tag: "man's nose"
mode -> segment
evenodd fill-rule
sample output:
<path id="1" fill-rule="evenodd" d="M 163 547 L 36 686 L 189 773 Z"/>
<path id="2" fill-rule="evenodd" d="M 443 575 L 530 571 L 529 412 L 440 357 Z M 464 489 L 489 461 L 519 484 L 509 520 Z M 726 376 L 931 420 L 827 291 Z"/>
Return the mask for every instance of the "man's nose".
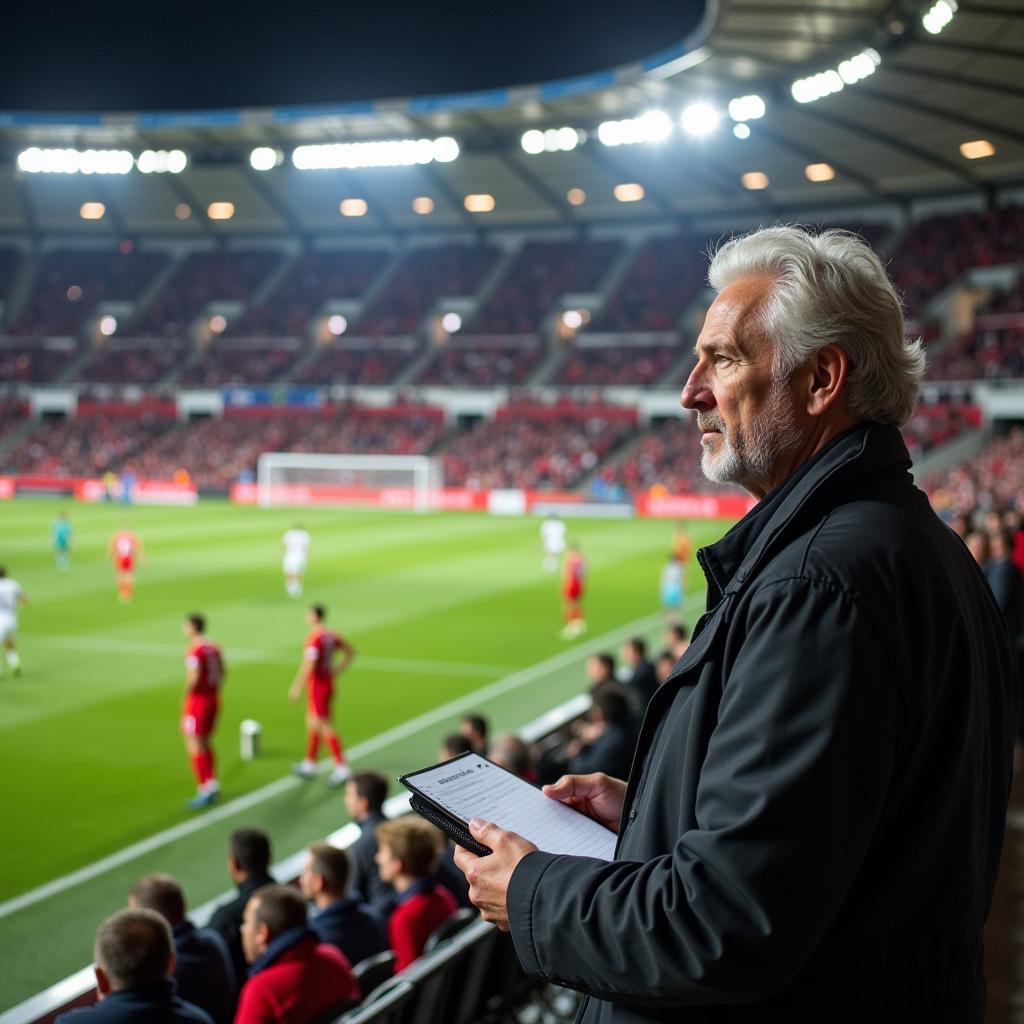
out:
<path id="1" fill-rule="evenodd" d="M 716 404 L 713 393 L 707 384 L 702 366 L 699 362 L 691 372 L 681 394 L 680 403 L 683 408 L 688 409 L 702 411 L 713 408 Z"/>

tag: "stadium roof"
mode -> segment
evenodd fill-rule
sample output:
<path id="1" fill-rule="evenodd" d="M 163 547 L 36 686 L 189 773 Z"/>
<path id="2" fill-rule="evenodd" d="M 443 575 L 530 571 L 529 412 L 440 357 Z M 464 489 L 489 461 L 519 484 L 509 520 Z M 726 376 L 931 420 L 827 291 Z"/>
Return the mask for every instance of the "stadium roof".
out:
<path id="1" fill-rule="evenodd" d="M 0 178 L 0 232 L 208 235 L 311 234 L 350 237 L 444 230 L 671 222 L 706 216 L 771 218 L 793 212 L 1024 184 L 1024 5 L 1018 0 L 912 2 L 908 0 L 708 0 L 704 19 L 688 38 L 650 59 L 582 78 L 504 90 L 325 107 L 102 115 L 0 114 L 0 145 L 8 169 Z M 453 137 L 460 147 L 457 160 L 403 166 L 303 171 L 292 165 L 293 150 L 301 145 Z M 29 147 L 93 149 L 184 151 L 188 163 L 182 173 L 30 173 L 17 169 L 18 154 Z M 663 113 L 647 124 L 620 127 L 617 134 L 671 132 L 663 141 L 607 145 L 598 138 L 601 122 L 637 117 L 652 109 Z M 684 108 L 705 101 L 722 117 L 716 129 L 701 138 L 685 133 L 679 119 Z M 521 142 L 524 132 L 566 128 L 574 134 L 546 137 L 549 147 L 575 142 L 569 151 L 527 153 Z M 737 122 L 726 113 L 730 99 L 752 95 L 764 98 L 764 115 Z M 249 157 L 256 146 L 272 150 L 273 169 L 253 170 Z M 490 212 L 467 211 L 465 196 L 494 196 Z M 342 216 L 342 199 L 365 200 L 362 215 Z M 211 203 L 232 203 L 230 219 L 211 219 Z M 102 217 L 85 221 L 82 206 L 102 202 Z M 624 203 L 614 193 L 621 184 L 642 186 L 619 194 L 644 196 Z M 430 214 L 413 212 L 415 197 L 433 200 Z M 569 201 L 569 190 L 583 190 L 583 203 Z"/>

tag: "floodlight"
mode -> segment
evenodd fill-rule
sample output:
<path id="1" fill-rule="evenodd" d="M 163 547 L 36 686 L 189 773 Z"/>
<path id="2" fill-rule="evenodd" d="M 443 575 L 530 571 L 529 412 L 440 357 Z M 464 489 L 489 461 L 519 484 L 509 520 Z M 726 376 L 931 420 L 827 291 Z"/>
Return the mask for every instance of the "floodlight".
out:
<path id="1" fill-rule="evenodd" d="M 459 144 L 451 137 L 441 137 L 434 139 L 403 140 L 307 145 L 299 146 L 292 153 L 292 165 L 298 169 L 308 170 L 408 166 L 433 162 L 451 162 L 459 156 Z"/>
<path id="2" fill-rule="evenodd" d="M 227 321 L 225 317 L 219 313 L 209 318 L 208 326 L 210 331 L 216 334 L 222 333 L 227 327 Z"/>
<path id="3" fill-rule="evenodd" d="M 458 313 L 450 312 L 443 315 L 441 319 L 441 326 L 449 334 L 455 333 L 461 329 L 462 323 L 462 318 Z"/>
<path id="4" fill-rule="evenodd" d="M 833 180 L 835 176 L 835 170 L 829 163 L 816 163 L 805 166 L 805 175 L 810 182 L 821 182 Z"/>
<path id="5" fill-rule="evenodd" d="M 490 194 L 470 194 L 465 197 L 464 201 L 464 205 L 467 211 L 484 213 L 492 211 L 495 207 L 495 198 Z"/>
<path id="6" fill-rule="evenodd" d="M 762 190 L 768 188 L 769 182 L 768 176 L 762 172 L 754 171 L 744 173 L 741 178 L 742 185 L 749 190 Z"/>
<path id="7" fill-rule="evenodd" d="M 349 217 L 360 217 L 366 214 L 368 207 L 366 200 L 361 198 L 345 198 L 339 205 L 339 209 L 342 216 Z"/>
<path id="8" fill-rule="evenodd" d="M 45 149 L 31 147 L 18 154 L 16 163 L 19 170 L 26 173 L 99 174 L 127 174 L 134 164 L 132 154 L 125 150 L 87 150 L 81 151 L 69 148 Z"/>
<path id="9" fill-rule="evenodd" d="M 587 195 L 584 189 L 577 187 L 569 189 L 566 194 L 567 201 L 572 205 L 577 206 L 581 205 L 586 202 Z"/>
<path id="10" fill-rule="evenodd" d="M 335 314 L 328 317 L 327 322 L 328 331 L 334 336 L 340 336 L 346 332 L 348 324 L 347 320 L 343 315 Z"/>
<path id="11" fill-rule="evenodd" d="M 956 0 L 938 0 L 922 15 L 921 22 L 923 27 L 931 34 L 938 34 L 952 21 L 957 9 Z"/>
<path id="12" fill-rule="evenodd" d="M 82 219 L 89 220 L 97 220 L 102 219 L 105 214 L 105 205 L 101 202 L 84 202 L 80 209 L 80 215 Z"/>
<path id="13" fill-rule="evenodd" d="M 643 200 L 645 193 L 643 186 L 637 183 L 620 183 L 615 186 L 613 190 L 613 194 L 616 199 L 621 202 L 633 202 Z"/>
<path id="14" fill-rule="evenodd" d="M 989 140 L 983 139 L 979 139 L 962 143 L 959 148 L 962 156 L 968 159 L 978 159 L 993 156 L 996 151 L 994 146 Z"/>
<path id="15" fill-rule="evenodd" d="M 250 152 L 250 164 L 253 169 L 259 171 L 267 171 L 272 169 L 279 164 L 282 158 L 282 154 L 277 150 L 271 147 L 257 147 Z"/>
<path id="16" fill-rule="evenodd" d="M 219 201 L 210 203 L 207 209 L 207 214 L 210 220 L 230 220 L 234 215 L 235 211 L 235 207 L 233 203 L 228 201 Z"/>
<path id="17" fill-rule="evenodd" d="M 734 124 L 733 131 L 734 136 L 739 139 L 744 140 L 750 137 L 751 133 L 750 127 L 745 123 Z"/>
<path id="18" fill-rule="evenodd" d="M 608 146 L 614 146 L 626 144 L 651 143 L 662 142 L 672 134 L 672 122 L 667 114 L 660 110 L 650 110 L 635 118 L 602 122 L 598 128 L 598 138 L 601 143 Z"/>
<path id="19" fill-rule="evenodd" d="M 428 196 L 421 196 L 414 198 L 412 204 L 412 208 L 415 213 L 421 215 L 426 215 L 432 213 L 435 205 L 432 198 Z"/>
<path id="20" fill-rule="evenodd" d="M 708 136 L 717 128 L 720 118 L 718 111 L 709 103 L 702 101 L 698 101 L 687 106 L 683 111 L 681 117 L 681 124 L 684 132 L 692 137 L 699 138 Z"/>
<path id="21" fill-rule="evenodd" d="M 524 151 L 531 155 L 536 155 L 542 153 L 545 147 L 544 142 L 544 133 L 536 129 L 532 129 L 523 133 L 521 140 L 521 145 Z"/>
<path id="22" fill-rule="evenodd" d="M 169 151 L 160 150 L 156 151 L 150 150 L 143 151 L 135 161 L 135 167 L 143 174 L 158 173 L 181 173 L 187 165 L 187 156 L 183 151 L 178 149 Z"/>
<path id="23" fill-rule="evenodd" d="M 114 334 L 117 329 L 118 323 L 115 317 L 111 315 L 106 315 L 100 318 L 98 326 L 99 331 L 103 336 L 108 337 Z"/>
<path id="24" fill-rule="evenodd" d="M 561 319 L 564 326 L 571 330 L 577 330 L 583 325 L 583 318 L 582 314 L 579 310 L 571 309 L 563 312 Z"/>
<path id="25" fill-rule="evenodd" d="M 728 103 L 728 114 L 734 121 L 741 122 L 762 118 L 766 109 L 764 101 L 759 95 L 753 94 L 735 98 Z"/>

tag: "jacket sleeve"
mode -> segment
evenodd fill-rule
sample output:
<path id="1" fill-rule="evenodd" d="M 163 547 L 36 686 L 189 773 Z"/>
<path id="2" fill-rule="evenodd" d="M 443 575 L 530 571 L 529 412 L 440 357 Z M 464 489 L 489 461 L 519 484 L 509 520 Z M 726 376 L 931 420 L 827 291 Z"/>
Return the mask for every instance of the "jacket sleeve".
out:
<path id="1" fill-rule="evenodd" d="M 517 952 L 526 970 L 606 1000 L 646 1005 L 680 1005 L 754 1001 L 786 986 L 814 949 L 855 878 L 878 819 L 892 767 L 902 709 L 894 678 L 899 670 L 866 615 L 847 594 L 819 581 L 786 579 L 764 584 L 751 597 L 745 619 L 729 631 L 743 638 L 736 650 L 725 650 L 728 673 L 696 793 L 696 827 L 679 834 L 673 848 L 650 862 L 600 862 L 536 852 L 523 859 L 512 876 L 509 892 L 510 925 Z M 636 827 L 659 809 L 646 807 L 640 786 Z"/>
<path id="2" fill-rule="evenodd" d="M 274 1024 L 278 1019 L 278 1015 L 275 1011 L 262 986 L 254 983 L 255 978 L 247 982 L 242 988 L 238 1006 L 234 1020 L 234 1024 Z"/>

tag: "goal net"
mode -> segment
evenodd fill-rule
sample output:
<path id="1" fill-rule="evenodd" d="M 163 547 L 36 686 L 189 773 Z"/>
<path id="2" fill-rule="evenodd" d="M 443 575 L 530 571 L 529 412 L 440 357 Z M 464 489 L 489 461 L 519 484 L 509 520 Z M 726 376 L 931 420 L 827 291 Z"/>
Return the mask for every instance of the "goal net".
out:
<path id="1" fill-rule="evenodd" d="M 442 487 L 443 475 L 440 460 L 425 456 L 371 455 L 348 455 L 268 452 L 260 455 L 257 466 L 257 503 L 264 507 L 319 505 L 357 505 L 414 509 L 423 513 L 431 508 L 433 494 Z"/>

